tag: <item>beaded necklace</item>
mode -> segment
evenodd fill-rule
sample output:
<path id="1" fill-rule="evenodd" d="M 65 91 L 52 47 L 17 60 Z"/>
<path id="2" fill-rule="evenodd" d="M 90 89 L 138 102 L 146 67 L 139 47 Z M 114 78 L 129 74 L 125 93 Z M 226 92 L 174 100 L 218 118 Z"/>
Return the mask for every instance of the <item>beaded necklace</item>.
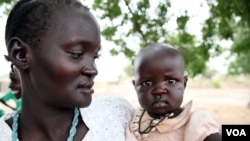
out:
<path id="1" fill-rule="evenodd" d="M 73 141 L 73 137 L 75 136 L 76 132 L 76 127 L 79 121 L 78 119 L 79 113 L 79 112 L 78 108 L 74 108 L 74 115 L 71 126 L 69 133 L 69 135 L 67 139 L 67 141 Z M 20 109 L 16 111 L 13 117 L 12 132 L 12 141 L 17 141 L 18 137 L 18 131 L 17 133 L 18 127 L 18 121 L 20 110 Z"/>
<path id="2" fill-rule="evenodd" d="M 156 130 L 156 126 L 157 126 L 165 119 L 167 119 L 174 116 L 174 115 L 173 111 L 172 113 L 168 113 L 164 115 L 157 119 L 151 119 L 151 120 L 148 126 L 143 130 L 141 130 L 141 122 L 142 118 L 145 113 L 145 110 L 144 109 L 140 109 L 136 114 L 132 124 L 131 129 L 132 129 L 134 133 L 137 138 L 137 139 L 142 140 L 143 140 L 152 132 Z"/>

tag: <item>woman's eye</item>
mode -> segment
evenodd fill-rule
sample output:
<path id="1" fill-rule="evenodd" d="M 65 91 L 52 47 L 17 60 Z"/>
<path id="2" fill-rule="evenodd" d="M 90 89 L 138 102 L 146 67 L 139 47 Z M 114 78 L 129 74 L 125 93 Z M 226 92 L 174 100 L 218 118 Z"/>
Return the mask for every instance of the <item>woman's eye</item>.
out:
<path id="1" fill-rule="evenodd" d="M 146 80 L 148 81 L 143 81 L 142 84 L 144 86 L 151 86 L 152 85 L 152 81 Z"/>
<path id="2" fill-rule="evenodd" d="M 176 83 L 176 80 L 172 79 L 168 79 L 167 82 L 168 84 L 173 85 Z"/>
<path id="3" fill-rule="evenodd" d="M 82 58 L 84 54 L 82 51 L 70 51 L 68 52 L 72 58 L 77 59 Z"/>

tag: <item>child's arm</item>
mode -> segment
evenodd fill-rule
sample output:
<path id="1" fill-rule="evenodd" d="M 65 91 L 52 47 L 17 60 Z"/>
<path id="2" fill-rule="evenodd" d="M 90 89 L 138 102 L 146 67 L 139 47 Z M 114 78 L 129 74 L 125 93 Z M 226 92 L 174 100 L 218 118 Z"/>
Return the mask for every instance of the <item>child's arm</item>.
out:
<path id="1" fill-rule="evenodd" d="M 12 99 L 16 101 L 16 99 L 15 95 L 14 95 L 12 90 L 8 90 L 10 91 L 6 91 L 8 92 L 3 96 L 0 98 L 0 102 L 9 108 L 13 110 L 15 110 L 15 108 L 11 106 L 8 104 L 7 105 L 7 101 L 11 100 Z"/>
<path id="2" fill-rule="evenodd" d="M 221 135 L 219 133 L 216 133 L 212 134 L 208 136 L 203 140 L 205 141 L 221 141 Z"/>
<path id="3" fill-rule="evenodd" d="M 0 103 L 1 103 L 9 108 L 13 110 L 15 110 L 15 108 L 14 108 L 6 103 L 7 102 L 2 99 L 0 99 Z"/>

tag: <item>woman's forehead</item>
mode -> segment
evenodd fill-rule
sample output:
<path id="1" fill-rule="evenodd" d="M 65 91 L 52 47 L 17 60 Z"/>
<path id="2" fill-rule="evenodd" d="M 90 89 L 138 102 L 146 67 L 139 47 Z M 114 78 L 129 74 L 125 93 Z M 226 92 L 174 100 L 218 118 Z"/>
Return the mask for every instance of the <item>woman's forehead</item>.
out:
<path id="1" fill-rule="evenodd" d="M 95 19 L 91 13 L 87 10 L 83 8 L 76 9 L 74 8 L 67 8 L 63 7 L 56 10 L 55 11 L 53 14 L 53 17 L 51 19 L 52 24 L 56 25 L 54 26 L 70 24 L 74 24 L 76 18 L 77 19 L 78 19 L 85 23 L 81 26 L 86 26 L 86 22 L 87 23 L 94 25 L 93 27 L 96 27 L 97 23 L 95 20 Z"/>
<path id="2" fill-rule="evenodd" d="M 91 43 L 93 39 L 97 39 L 95 42 L 100 38 L 100 34 L 99 27 L 94 18 L 87 10 L 67 9 L 64 8 L 62 9 L 57 10 L 53 16 L 51 20 L 52 20 L 50 28 L 49 28 L 45 37 L 46 39 L 51 40 L 54 42 L 59 41 L 66 41 L 70 39 L 68 38 L 82 38 L 82 40 L 87 41 L 91 41 Z"/>

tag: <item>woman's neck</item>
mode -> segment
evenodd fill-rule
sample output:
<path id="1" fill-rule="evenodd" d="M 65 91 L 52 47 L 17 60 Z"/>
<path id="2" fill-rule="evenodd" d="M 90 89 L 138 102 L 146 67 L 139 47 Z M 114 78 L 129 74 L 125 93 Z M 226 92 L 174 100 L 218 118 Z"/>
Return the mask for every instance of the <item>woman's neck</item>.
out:
<path id="1" fill-rule="evenodd" d="M 30 138 L 34 140 L 34 138 L 40 138 L 44 140 L 56 140 L 54 139 L 60 140 L 58 139 L 64 140 L 68 137 L 72 122 L 74 114 L 74 112 L 73 108 L 69 109 L 55 109 L 48 107 L 35 107 L 27 106 L 23 103 L 23 107 L 20 113 L 19 120 L 19 130 L 20 138 Z M 24 135 L 26 136 L 21 136 Z"/>
<path id="2" fill-rule="evenodd" d="M 71 128 L 74 115 L 74 107 L 72 108 L 58 108 L 54 106 L 49 106 L 36 99 L 28 99 L 26 96 L 28 95 L 23 95 L 22 100 L 22 106 L 21 110 L 19 114 L 17 132 L 19 139 L 27 141 L 32 140 L 40 141 L 41 140 L 48 140 L 55 141 L 66 140 L 69 135 L 70 128 Z M 12 128 L 13 120 L 11 120 L 13 119 L 7 120 L 8 125 Z M 79 120 L 81 124 L 77 124 L 77 126 L 82 126 L 82 121 L 81 116 L 78 116 Z"/>

